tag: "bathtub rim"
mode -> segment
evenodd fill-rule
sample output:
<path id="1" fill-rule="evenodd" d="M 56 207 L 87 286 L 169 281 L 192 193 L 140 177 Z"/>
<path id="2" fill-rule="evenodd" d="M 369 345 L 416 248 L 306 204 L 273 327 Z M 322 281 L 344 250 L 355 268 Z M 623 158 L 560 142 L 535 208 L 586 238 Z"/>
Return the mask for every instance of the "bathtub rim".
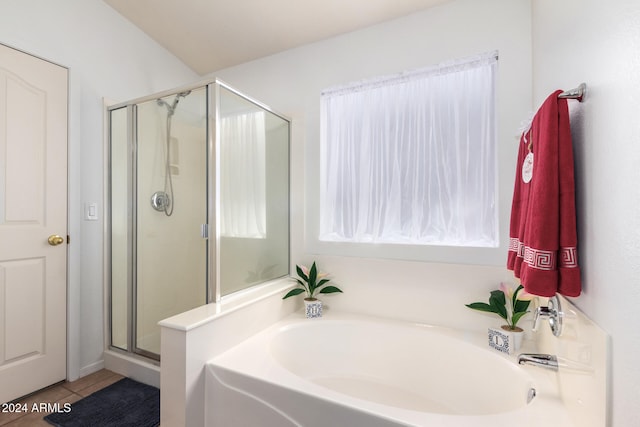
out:
<path id="1" fill-rule="evenodd" d="M 555 376 L 541 370 L 532 370 L 517 365 L 516 356 L 495 352 L 495 356 L 515 364 L 534 380 L 537 396 L 531 403 L 516 409 L 497 414 L 476 415 L 424 413 L 363 400 L 318 385 L 289 371 L 267 354 L 269 342 L 274 333 L 289 325 L 326 320 L 348 320 L 381 322 L 430 329 L 460 338 L 467 343 L 493 354 L 486 344 L 486 335 L 475 331 L 466 331 L 442 326 L 350 313 L 326 313 L 323 319 L 305 319 L 303 312 L 297 311 L 234 347 L 207 361 L 205 368 L 207 372 L 207 381 L 216 376 L 216 371 L 236 374 L 243 378 L 265 382 L 333 404 L 351 407 L 363 412 L 403 425 L 417 426 L 423 423 L 436 423 L 433 425 L 447 425 L 453 419 L 459 419 L 478 427 L 502 425 L 512 425 L 515 416 L 519 421 L 528 419 L 541 420 L 539 412 L 546 413 L 541 418 L 556 421 L 561 420 L 563 426 L 572 426 L 566 415 L 566 410 L 560 400 Z M 252 348 L 255 350 L 248 359 L 242 360 L 238 353 Z M 534 342 L 524 342 L 522 351 L 535 351 Z M 260 371 L 266 367 L 269 374 Z M 260 348 L 265 355 L 260 356 Z"/>

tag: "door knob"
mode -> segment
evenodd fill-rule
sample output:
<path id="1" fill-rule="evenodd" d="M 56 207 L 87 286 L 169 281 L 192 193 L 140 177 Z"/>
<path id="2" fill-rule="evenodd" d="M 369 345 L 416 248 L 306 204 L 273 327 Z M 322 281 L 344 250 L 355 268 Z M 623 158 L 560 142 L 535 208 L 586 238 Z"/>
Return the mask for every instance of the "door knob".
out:
<path id="1" fill-rule="evenodd" d="M 64 238 L 58 235 L 52 235 L 48 237 L 48 243 L 53 246 L 55 246 L 59 245 L 64 242 Z"/>

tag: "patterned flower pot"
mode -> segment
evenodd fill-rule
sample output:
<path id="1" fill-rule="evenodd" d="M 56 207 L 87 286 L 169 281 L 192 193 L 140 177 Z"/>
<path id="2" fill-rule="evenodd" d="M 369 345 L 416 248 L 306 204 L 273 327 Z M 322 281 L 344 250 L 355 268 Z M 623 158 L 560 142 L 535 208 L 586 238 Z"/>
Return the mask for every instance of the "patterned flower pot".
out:
<path id="1" fill-rule="evenodd" d="M 497 328 L 488 328 L 488 334 L 489 346 L 499 351 L 509 354 L 513 354 L 518 351 L 522 343 L 524 332 L 521 328 L 518 327 L 514 330 L 510 330 L 508 326 L 504 325 L 499 329 Z"/>
<path id="2" fill-rule="evenodd" d="M 322 317 L 322 301 L 315 298 L 309 299 L 305 298 L 304 300 L 305 306 L 305 310 L 306 318 L 310 318 L 309 319 Z"/>

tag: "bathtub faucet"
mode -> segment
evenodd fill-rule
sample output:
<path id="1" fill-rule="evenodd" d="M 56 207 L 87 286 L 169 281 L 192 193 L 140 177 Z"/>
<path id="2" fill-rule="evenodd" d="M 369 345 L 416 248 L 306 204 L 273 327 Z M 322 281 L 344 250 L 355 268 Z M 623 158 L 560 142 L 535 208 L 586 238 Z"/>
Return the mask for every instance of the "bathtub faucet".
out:
<path id="1" fill-rule="evenodd" d="M 543 354 L 523 353 L 518 356 L 518 364 L 528 364 L 556 371 L 558 370 L 558 363 L 556 355 Z"/>

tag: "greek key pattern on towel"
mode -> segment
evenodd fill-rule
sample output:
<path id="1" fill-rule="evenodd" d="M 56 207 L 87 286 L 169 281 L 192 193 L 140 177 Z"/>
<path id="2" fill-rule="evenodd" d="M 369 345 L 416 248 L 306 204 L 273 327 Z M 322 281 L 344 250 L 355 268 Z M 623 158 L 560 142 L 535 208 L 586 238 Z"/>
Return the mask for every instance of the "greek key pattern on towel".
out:
<path id="1" fill-rule="evenodd" d="M 523 259 L 523 261 L 531 267 L 543 270 L 554 270 L 557 266 L 557 261 L 556 252 L 536 249 L 525 245 L 516 238 L 510 238 L 509 251 L 516 252 L 517 256 Z M 577 247 L 563 247 L 559 249 L 560 255 L 560 267 L 565 268 L 577 268 Z"/>
<path id="2" fill-rule="evenodd" d="M 542 270 L 556 270 L 556 257 L 554 251 L 547 251 L 534 249 L 526 246 L 524 248 L 524 262 L 530 266 Z"/>
<path id="3" fill-rule="evenodd" d="M 524 255 L 524 245 L 516 238 L 510 238 L 510 242 L 508 250 L 512 252 L 516 252 L 517 256 L 519 257 L 523 257 Z"/>
<path id="4" fill-rule="evenodd" d="M 561 247 L 560 250 L 560 266 L 566 268 L 578 268 L 577 255 L 577 247 Z"/>

